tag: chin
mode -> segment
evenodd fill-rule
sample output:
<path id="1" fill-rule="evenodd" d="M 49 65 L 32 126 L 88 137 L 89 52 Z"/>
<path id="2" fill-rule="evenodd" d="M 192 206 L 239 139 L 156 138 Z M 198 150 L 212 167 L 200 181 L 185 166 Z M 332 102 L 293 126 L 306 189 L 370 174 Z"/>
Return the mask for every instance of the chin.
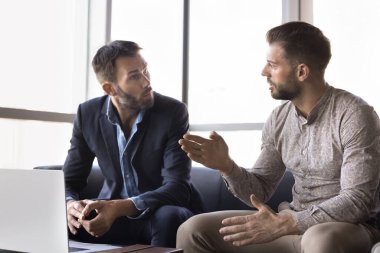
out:
<path id="1" fill-rule="evenodd" d="M 147 109 L 151 108 L 154 104 L 154 100 L 153 93 L 151 97 L 150 95 L 149 98 L 148 98 L 142 103 L 141 108 L 143 109 Z"/>

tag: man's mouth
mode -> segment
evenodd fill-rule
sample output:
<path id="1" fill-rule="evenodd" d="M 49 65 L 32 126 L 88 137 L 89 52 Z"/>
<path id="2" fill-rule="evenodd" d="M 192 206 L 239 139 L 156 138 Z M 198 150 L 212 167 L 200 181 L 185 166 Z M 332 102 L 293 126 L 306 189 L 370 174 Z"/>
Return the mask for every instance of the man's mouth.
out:
<path id="1" fill-rule="evenodd" d="M 144 93 L 143 92 L 143 97 L 148 96 L 151 94 L 152 90 L 152 89 L 150 86 L 149 89 L 148 87 Z"/>

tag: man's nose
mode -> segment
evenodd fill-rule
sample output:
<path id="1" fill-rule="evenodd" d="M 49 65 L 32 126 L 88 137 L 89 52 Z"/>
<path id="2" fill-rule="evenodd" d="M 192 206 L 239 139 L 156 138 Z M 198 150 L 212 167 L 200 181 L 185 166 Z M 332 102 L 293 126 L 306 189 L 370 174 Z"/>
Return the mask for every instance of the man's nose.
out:
<path id="1" fill-rule="evenodd" d="M 261 73 L 262 76 L 264 76 L 268 77 L 269 76 L 268 65 L 266 64 L 262 70 Z"/>
<path id="2" fill-rule="evenodd" d="M 142 84 L 143 88 L 144 88 L 150 85 L 150 79 L 149 75 L 147 75 L 143 74 L 143 78 L 144 76 Z"/>

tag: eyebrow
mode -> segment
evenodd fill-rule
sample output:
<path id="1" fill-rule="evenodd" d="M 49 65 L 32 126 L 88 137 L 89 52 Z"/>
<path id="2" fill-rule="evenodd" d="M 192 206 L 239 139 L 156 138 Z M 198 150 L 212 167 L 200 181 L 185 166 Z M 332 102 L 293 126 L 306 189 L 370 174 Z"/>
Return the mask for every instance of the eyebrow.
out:
<path id="1" fill-rule="evenodd" d="M 278 64 L 278 62 L 271 60 L 267 60 L 268 63 L 274 64 Z"/>
<path id="2" fill-rule="evenodd" d="M 133 70 L 129 72 L 128 71 L 128 75 L 135 74 L 133 73 L 138 73 L 141 71 L 137 70 Z"/>
<path id="3" fill-rule="evenodd" d="M 139 73 L 141 72 L 137 69 L 133 70 L 129 72 L 128 71 L 128 75 L 130 75 L 135 73 Z M 144 68 L 142 69 L 146 69 L 148 65 L 147 63 L 144 63 Z"/>

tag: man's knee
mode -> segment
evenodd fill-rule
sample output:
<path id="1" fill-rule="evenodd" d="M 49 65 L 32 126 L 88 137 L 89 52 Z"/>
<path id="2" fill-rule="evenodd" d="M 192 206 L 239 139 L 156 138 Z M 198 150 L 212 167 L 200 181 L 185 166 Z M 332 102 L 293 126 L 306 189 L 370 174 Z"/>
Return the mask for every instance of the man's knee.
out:
<path id="1" fill-rule="evenodd" d="M 308 252 L 308 249 L 319 249 L 319 251 L 311 251 L 314 252 L 322 252 L 326 253 L 331 252 L 366 252 L 369 244 L 368 237 L 367 233 L 362 231 L 358 225 L 340 222 L 331 222 L 316 225 L 310 228 L 306 231 L 302 237 L 301 244 L 301 248 L 306 252 Z"/>
<path id="2" fill-rule="evenodd" d="M 338 242 L 335 240 L 341 236 L 336 230 L 331 228 L 332 227 L 326 224 L 319 224 L 309 228 L 304 234 L 302 237 L 301 243 L 301 247 L 304 249 L 311 248 L 319 248 L 322 246 L 320 245 L 328 246 L 328 244 L 335 242 L 333 241 Z"/>
<path id="3" fill-rule="evenodd" d="M 190 218 L 179 227 L 177 233 L 177 246 L 185 248 L 188 243 L 192 244 L 198 241 L 203 241 L 204 237 L 213 238 L 218 230 L 214 228 L 214 227 L 210 222 L 209 218 L 207 214 L 200 214 L 194 216 Z"/>
<path id="4" fill-rule="evenodd" d="M 151 219 L 151 245 L 175 247 L 176 237 L 177 230 L 180 225 L 190 217 L 194 214 L 186 208 L 182 207 L 167 205 L 168 206 L 163 206 L 156 210 Z"/>
<path id="5" fill-rule="evenodd" d="M 188 209 L 183 207 L 168 205 L 167 206 L 163 206 L 156 210 L 154 216 L 155 220 L 162 224 L 166 224 L 165 226 L 168 224 L 178 224 L 178 226 L 181 224 L 193 215 L 193 213 Z"/>
<path id="6" fill-rule="evenodd" d="M 177 239 L 179 235 L 181 237 L 186 236 L 190 236 L 194 234 L 194 232 L 199 232 L 202 228 L 201 224 L 202 216 L 203 215 L 197 215 L 190 218 L 181 225 L 178 229 L 177 234 Z"/>

